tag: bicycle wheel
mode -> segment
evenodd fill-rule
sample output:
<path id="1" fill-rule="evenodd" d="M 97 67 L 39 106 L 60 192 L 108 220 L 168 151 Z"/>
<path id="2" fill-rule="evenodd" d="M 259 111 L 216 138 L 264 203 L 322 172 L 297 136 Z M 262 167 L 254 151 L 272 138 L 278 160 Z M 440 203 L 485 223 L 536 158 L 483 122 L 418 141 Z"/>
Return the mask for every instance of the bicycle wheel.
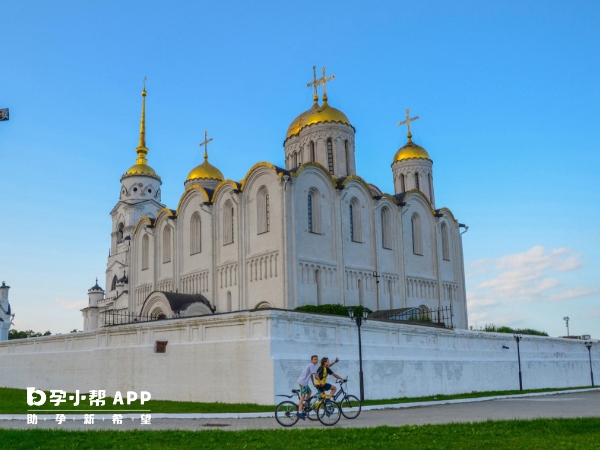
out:
<path id="1" fill-rule="evenodd" d="M 340 405 L 341 409 L 341 413 L 345 418 L 350 419 L 355 419 L 360 414 L 361 410 L 361 404 L 359 400 L 356 396 L 351 395 L 347 395 L 341 400 Z"/>
<path id="2" fill-rule="evenodd" d="M 336 424 L 340 420 L 341 414 L 341 410 L 339 405 L 333 401 L 329 400 L 324 400 L 319 407 L 317 411 L 317 415 L 318 419 L 323 425 L 327 426 L 331 426 Z"/>
<path id="3" fill-rule="evenodd" d="M 310 404 L 309 406 L 305 406 L 304 410 L 303 411 L 306 415 L 307 418 L 312 421 L 316 421 L 318 420 L 317 413 L 316 409 L 314 409 L 314 404 Z"/>
<path id="4" fill-rule="evenodd" d="M 289 427 L 294 425 L 299 419 L 296 414 L 298 410 L 298 406 L 294 402 L 290 401 L 282 401 L 277 407 L 275 413 L 275 418 L 279 424 L 285 427 Z"/>

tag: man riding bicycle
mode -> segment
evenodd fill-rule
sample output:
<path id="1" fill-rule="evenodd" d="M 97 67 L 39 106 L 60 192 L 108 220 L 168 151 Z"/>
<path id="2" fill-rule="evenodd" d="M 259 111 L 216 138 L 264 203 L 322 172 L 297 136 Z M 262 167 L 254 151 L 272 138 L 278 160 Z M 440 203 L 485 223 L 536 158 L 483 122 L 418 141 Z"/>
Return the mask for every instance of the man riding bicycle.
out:
<path id="1" fill-rule="evenodd" d="M 326 382 L 329 374 L 336 378 L 340 380 L 345 380 L 333 372 L 333 371 L 329 368 L 338 362 L 340 358 L 338 358 L 332 363 L 330 363 L 328 357 L 321 358 L 321 364 L 316 373 L 315 378 L 315 386 L 319 391 L 324 392 L 330 391 L 328 395 L 329 400 L 334 395 L 337 389 L 336 387 Z"/>

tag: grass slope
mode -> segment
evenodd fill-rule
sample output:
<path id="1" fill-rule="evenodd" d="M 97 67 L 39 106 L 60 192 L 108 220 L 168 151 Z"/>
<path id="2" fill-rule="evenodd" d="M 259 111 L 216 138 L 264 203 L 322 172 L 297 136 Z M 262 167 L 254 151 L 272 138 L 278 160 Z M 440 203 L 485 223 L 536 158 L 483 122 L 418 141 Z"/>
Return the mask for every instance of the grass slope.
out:
<path id="1" fill-rule="evenodd" d="M 583 418 L 579 419 L 541 419 L 529 421 L 505 421 L 435 425 L 368 428 L 364 429 L 348 428 L 293 430 L 258 430 L 234 432 L 216 430 L 196 431 L 64 431 L 32 429 L 26 430 L 0 430 L 0 440 L 3 448 L 14 450 L 27 449 L 43 449 L 80 450 L 100 448 L 159 449 L 163 450 L 196 448 L 221 450 L 225 448 L 246 449 L 280 449 L 285 448 L 306 449 L 323 447 L 329 450 L 343 449 L 347 450 L 380 448 L 409 450 L 482 449 L 557 450 L 562 449 L 587 450 L 600 448 L 600 418 Z"/>

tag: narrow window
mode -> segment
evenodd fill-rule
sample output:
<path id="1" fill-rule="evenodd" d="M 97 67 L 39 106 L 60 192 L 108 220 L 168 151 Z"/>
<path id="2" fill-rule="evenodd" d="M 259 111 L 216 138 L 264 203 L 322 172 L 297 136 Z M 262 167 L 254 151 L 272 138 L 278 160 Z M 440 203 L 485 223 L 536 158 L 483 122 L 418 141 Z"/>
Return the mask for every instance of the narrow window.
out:
<path id="1" fill-rule="evenodd" d="M 190 254 L 194 254 L 202 252 L 201 227 L 201 218 L 199 213 L 195 212 L 192 216 L 190 223 Z"/>
<path id="2" fill-rule="evenodd" d="M 230 291 L 228 291 L 227 294 L 227 303 L 226 308 L 227 312 L 231 312 L 232 310 L 232 296 Z"/>
<path id="3" fill-rule="evenodd" d="M 441 225 L 441 231 L 442 249 L 443 259 L 449 261 L 450 259 L 449 249 L 448 234 L 447 226 L 444 222 Z"/>
<path id="4" fill-rule="evenodd" d="M 431 204 L 432 203 L 434 203 L 433 189 L 432 176 L 433 175 L 429 174 L 428 175 L 429 194 Z"/>
<path id="5" fill-rule="evenodd" d="M 419 175 L 417 171 L 414 176 L 415 176 L 415 189 L 420 189 L 419 179 Z"/>
<path id="6" fill-rule="evenodd" d="M 123 223 L 119 223 L 117 233 L 117 244 L 123 242 L 124 229 L 124 225 Z"/>
<path id="7" fill-rule="evenodd" d="M 309 149 L 310 151 L 310 160 L 311 162 L 315 162 L 315 151 L 314 142 L 312 141 L 310 141 Z"/>
<path id="8" fill-rule="evenodd" d="M 349 209 L 349 217 L 350 231 L 351 241 L 355 241 L 354 232 L 354 219 L 353 208 L 353 204 L 350 204 Z"/>
<path id="9" fill-rule="evenodd" d="M 298 155 L 295 151 L 293 154 L 293 167 L 297 167 L 298 165 Z"/>
<path id="10" fill-rule="evenodd" d="M 382 244 L 383 248 L 388 249 L 392 249 L 391 240 L 391 216 L 389 208 L 383 207 L 381 213 L 382 238 Z"/>
<path id="11" fill-rule="evenodd" d="M 320 196 L 319 192 L 315 189 L 310 189 L 308 197 L 308 231 L 312 233 L 320 234 L 321 232 L 320 200 Z"/>
<path id="12" fill-rule="evenodd" d="M 163 231 L 163 263 L 167 263 L 171 261 L 171 228 L 168 226 L 166 226 Z"/>
<path id="13" fill-rule="evenodd" d="M 118 280 L 116 274 L 113 278 L 111 285 L 111 290 L 115 290 L 116 289 L 116 285 Z"/>
<path id="14" fill-rule="evenodd" d="M 401 174 L 401 191 L 404 192 L 406 191 L 405 186 L 405 178 L 404 174 Z"/>
<path id="15" fill-rule="evenodd" d="M 334 174 L 333 148 L 332 141 L 332 140 L 328 138 L 327 143 L 327 147 L 328 163 L 328 167 L 331 174 Z"/>
<path id="16" fill-rule="evenodd" d="M 350 158 L 349 141 L 347 140 L 345 140 L 345 147 L 346 167 L 346 175 L 350 175 Z"/>
<path id="17" fill-rule="evenodd" d="M 269 196 L 268 192 L 265 187 L 259 189 L 257 196 L 257 234 L 261 234 L 270 231 L 270 217 L 269 200 Z"/>
<path id="18" fill-rule="evenodd" d="M 362 232 L 361 227 L 362 223 L 361 218 L 361 207 L 357 198 L 353 198 L 350 203 L 350 230 L 351 240 L 354 242 L 362 242 Z"/>
<path id="19" fill-rule="evenodd" d="M 149 239 L 148 235 L 144 235 L 142 239 L 142 262 L 141 267 L 142 265 L 142 270 L 144 270 L 148 269 L 149 265 Z"/>
<path id="20" fill-rule="evenodd" d="M 413 249 L 413 253 L 417 255 L 423 255 L 422 244 L 422 238 L 421 221 L 419 215 L 415 214 L 411 218 L 412 229 Z"/>
<path id="21" fill-rule="evenodd" d="M 390 280 L 388 280 L 388 285 L 389 301 L 390 309 L 393 309 L 393 292 L 392 281 Z"/>
<path id="22" fill-rule="evenodd" d="M 223 245 L 227 245 L 234 242 L 234 209 L 230 200 L 226 200 L 223 211 Z"/>

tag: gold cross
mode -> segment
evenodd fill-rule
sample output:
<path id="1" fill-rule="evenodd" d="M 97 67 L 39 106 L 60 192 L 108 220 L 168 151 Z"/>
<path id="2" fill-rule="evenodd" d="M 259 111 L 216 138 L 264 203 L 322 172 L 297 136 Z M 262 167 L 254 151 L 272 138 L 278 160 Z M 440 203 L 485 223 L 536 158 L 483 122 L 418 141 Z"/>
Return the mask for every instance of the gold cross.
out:
<path id="1" fill-rule="evenodd" d="M 204 158 L 205 160 L 208 158 L 207 151 L 208 143 L 212 141 L 214 139 L 212 138 L 208 139 L 208 131 L 205 131 L 205 140 L 199 144 L 200 147 L 205 146 Z"/>
<path id="2" fill-rule="evenodd" d="M 407 107 L 406 112 L 406 120 L 398 123 L 399 126 L 401 126 L 405 124 L 407 124 L 408 132 L 408 138 L 411 139 L 412 137 L 411 131 L 410 128 L 410 122 L 413 121 L 418 120 L 420 116 L 416 116 L 412 118 L 410 118 L 409 110 Z"/>
<path id="3" fill-rule="evenodd" d="M 307 84 L 307 87 L 314 86 L 314 101 L 317 102 L 318 100 L 317 90 L 317 86 L 323 84 L 323 101 L 327 103 L 326 84 L 327 82 L 335 78 L 335 74 L 329 77 L 326 77 L 326 68 L 322 66 L 322 77 L 318 79 L 316 77 L 316 66 L 313 66 L 314 81 Z"/>

